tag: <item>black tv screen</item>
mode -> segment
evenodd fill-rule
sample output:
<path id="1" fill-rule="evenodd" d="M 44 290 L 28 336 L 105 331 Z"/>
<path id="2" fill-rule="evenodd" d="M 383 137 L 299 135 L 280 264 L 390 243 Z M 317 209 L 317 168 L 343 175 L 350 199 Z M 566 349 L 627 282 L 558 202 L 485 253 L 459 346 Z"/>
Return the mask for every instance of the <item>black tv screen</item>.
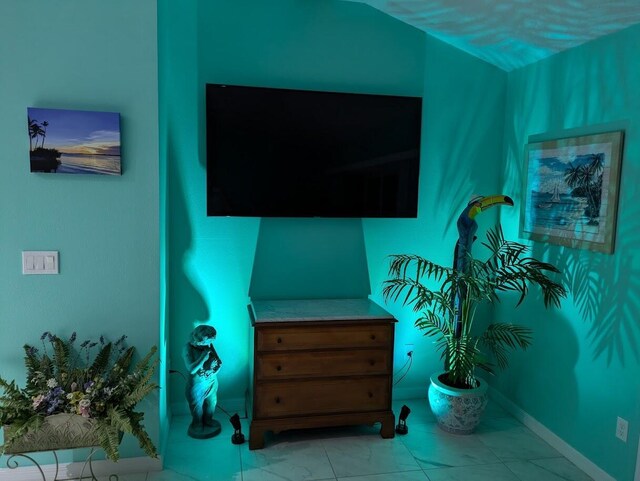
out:
<path id="1" fill-rule="evenodd" d="M 207 215 L 212 216 L 307 217 L 417 217 L 422 101 L 420 97 L 360 94 L 209 84 L 206 88 L 207 192 Z"/>

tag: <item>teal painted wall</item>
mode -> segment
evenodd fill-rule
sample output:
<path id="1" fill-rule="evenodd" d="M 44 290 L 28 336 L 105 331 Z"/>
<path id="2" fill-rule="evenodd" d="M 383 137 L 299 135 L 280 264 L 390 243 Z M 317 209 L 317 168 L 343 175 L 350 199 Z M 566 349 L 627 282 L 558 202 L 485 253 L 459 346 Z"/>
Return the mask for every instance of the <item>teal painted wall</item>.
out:
<path id="1" fill-rule="evenodd" d="M 38 343 L 40 334 L 48 329 L 65 336 L 77 330 L 79 338 L 128 335 L 128 343 L 145 352 L 159 340 L 158 198 L 158 171 L 156 2 L 152 0 L 128 1 L 70 0 L 65 2 L 5 0 L 0 17 L 0 141 L 3 170 L 0 183 L 0 375 L 24 384 L 23 343 Z M 27 112 L 28 106 L 119 112 L 121 116 L 123 176 L 119 177 L 86 175 L 30 174 L 28 161 Z M 60 254 L 60 274 L 55 276 L 22 276 L 21 271 L 21 250 L 58 250 Z M 146 415 L 145 425 L 157 443 L 159 438 L 159 403 L 156 395 L 142 402 Z M 133 437 L 125 437 L 121 453 L 126 457 L 144 455 Z"/>
<path id="2" fill-rule="evenodd" d="M 169 270 L 168 302 L 171 366 L 182 369 L 180 350 L 194 326 L 207 321 L 218 329 L 217 348 L 224 364 L 220 372 L 220 406 L 235 405 L 243 400 L 248 383 L 248 348 L 250 329 L 246 306 L 253 278 L 252 293 L 258 297 L 269 295 L 308 297 L 351 297 L 356 293 L 368 294 L 369 288 L 361 220 L 304 219 L 207 218 L 205 211 L 204 85 L 208 82 L 310 89 L 415 95 L 422 95 L 424 63 L 424 34 L 364 5 L 336 1 L 312 2 L 293 0 L 270 2 L 245 0 L 236 2 L 212 1 L 199 3 L 189 18 L 179 14 L 179 7 L 167 2 L 161 3 L 160 31 L 173 30 L 176 41 L 160 52 L 161 73 L 172 71 L 160 96 L 161 122 L 167 130 L 162 136 L 162 143 L 167 143 L 167 206 Z M 177 378 L 172 381 L 171 397 L 176 410 L 185 410 L 182 379 Z M 326 262 L 320 263 L 315 253 L 348 261 L 346 269 L 327 269 Z M 339 233 L 348 234 L 351 241 L 339 244 Z M 331 282 L 331 274 L 354 282 Z M 282 268 L 297 264 L 311 270 Z M 288 245 L 278 245 L 287 238 L 292 242 Z M 271 289 L 275 286 L 282 286 L 278 294 Z"/>
<path id="3" fill-rule="evenodd" d="M 260 223 L 249 292 L 252 300 L 265 299 L 366 298 L 370 293 L 370 286 L 362 225 L 360 219 L 319 219 L 313 218 L 295 219 L 264 218 Z"/>
<path id="4" fill-rule="evenodd" d="M 638 383 L 640 376 L 640 289 L 640 260 L 637 250 L 640 245 L 640 226 L 638 206 L 640 165 L 640 61 L 638 54 L 640 27 L 636 26 L 616 34 L 597 40 L 509 74 L 505 130 L 505 190 L 514 191 L 517 206 L 522 200 L 523 148 L 531 136 L 536 140 L 621 129 L 626 131 L 621 183 L 616 247 L 613 256 L 536 242 L 532 243 L 533 253 L 560 266 L 572 293 L 559 310 L 544 311 L 539 296 L 532 296 L 515 312 L 512 305 L 504 303 L 498 313 L 530 325 L 535 331 L 535 343 L 527 353 L 515 355 L 510 369 L 501 375 L 494 384 L 502 393 L 619 481 L 632 481 L 640 430 L 640 411 Z M 518 234 L 519 211 L 502 211 L 505 233 L 514 239 Z M 629 421 L 629 438 L 626 444 L 614 437 L 617 415 Z"/>
<path id="5" fill-rule="evenodd" d="M 534 254 L 561 265 L 574 294 L 558 311 L 543 311 L 534 295 L 517 311 L 506 301 L 495 314 L 506 319 L 514 316 L 535 328 L 537 341 L 529 352 L 514 356 L 512 367 L 493 382 L 496 388 L 620 481 L 632 478 L 640 421 L 637 386 L 639 375 L 637 269 L 636 186 L 628 180 L 637 177 L 640 64 L 633 47 L 638 44 L 640 29 L 636 27 L 554 57 L 508 75 L 363 4 L 285 0 L 275 3 L 258 0 L 159 2 L 159 48 L 156 44 L 156 1 L 71 1 L 61 3 L 12 1 L 0 20 L 0 94 L 4 115 L 0 119 L 0 137 L 5 170 L 0 182 L 0 321 L 6 334 L 0 338 L 0 374 L 23 382 L 21 343 L 35 341 L 42 330 L 78 331 L 80 336 L 129 334 L 129 341 L 143 350 L 160 342 L 174 368 L 182 369 L 180 349 L 194 325 L 207 321 L 219 328 L 218 348 L 225 364 L 220 374 L 220 401 L 243 399 L 247 383 L 249 325 L 245 308 L 252 279 L 265 290 L 269 273 L 273 273 L 273 285 L 291 285 L 291 272 L 275 269 L 291 259 L 314 267 L 313 244 L 278 255 L 277 244 L 306 230 L 321 251 L 321 239 L 331 239 L 344 230 L 352 236 L 352 245 L 334 246 L 337 257 L 353 251 L 349 269 L 335 273 L 351 280 L 380 303 L 380 286 L 386 275 L 386 255 L 413 251 L 443 263 L 451 262 L 457 216 L 471 194 L 501 192 L 520 200 L 523 147 L 529 136 L 588 132 L 621 127 L 626 130 L 617 248 L 613 257 L 535 243 Z M 419 219 L 397 220 L 262 220 L 205 217 L 204 83 L 210 82 L 425 96 Z M 26 106 L 118 111 L 122 114 L 124 175 L 120 178 L 49 176 L 27 172 Z M 396 394 L 423 395 L 429 373 L 441 366 L 433 347 L 414 329 L 412 312 L 394 305 L 387 308 L 398 317 L 395 366 L 403 365 L 407 349 L 416 351 L 412 371 L 396 388 Z M 61 256 L 61 275 L 24 277 L 20 272 L 21 249 L 57 249 Z M 518 210 L 503 208 L 481 215 L 479 236 L 501 216 L 508 237 L 517 238 Z M 165 396 L 146 401 L 147 425 L 156 441 L 166 429 Z M 330 270 L 320 278 L 306 277 L 295 296 L 323 290 L 323 295 L 347 296 L 346 285 L 330 286 Z M 629 443 L 623 444 L 613 436 L 616 415 L 630 420 Z M 181 379 L 172 379 L 170 401 L 184 408 Z M 130 438 L 122 451 L 127 457 L 141 454 Z M 55 35 L 33 34 L 46 31 L 56 22 Z M 558 386 L 546 391 L 550 379 Z"/>
<path id="6" fill-rule="evenodd" d="M 171 236 L 171 229 L 175 221 L 169 206 L 171 201 L 183 198 L 175 193 L 179 188 L 177 165 L 195 157 L 195 152 L 184 147 L 194 143 L 191 139 L 197 139 L 196 106 L 195 101 L 188 101 L 190 92 L 194 91 L 197 77 L 197 67 L 195 46 L 197 32 L 193 27 L 197 18 L 197 0 L 185 0 L 179 3 L 172 0 L 158 0 L 158 95 L 159 129 L 160 217 L 160 281 L 161 325 L 165 327 L 161 341 L 166 361 L 163 372 L 168 386 L 178 383 L 179 387 L 184 388 L 183 380 L 173 379 L 169 372 L 169 368 L 182 367 L 177 359 L 178 365 L 171 366 L 170 350 L 173 343 L 170 326 L 170 319 L 181 319 L 173 309 L 175 304 L 171 301 L 176 297 L 176 289 L 172 282 L 172 271 L 176 271 L 182 258 L 175 259 L 171 254 L 171 242 L 176 243 L 186 237 L 182 236 Z M 171 401 L 170 389 L 166 388 L 162 393 L 164 402 L 169 405 Z M 168 429 L 163 429 L 163 441 L 168 433 Z"/>
<path id="7" fill-rule="evenodd" d="M 473 194 L 512 193 L 509 189 L 501 189 L 498 166 L 502 160 L 503 124 L 506 89 L 506 73 L 430 36 L 425 37 L 425 63 L 422 75 L 424 95 L 422 155 L 420 178 L 420 194 L 417 219 L 363 219 L 367 254 L 373 299 L 384 306 L 381 295 L 382 283 L 387 277 L 388 262 L 387 255 L 413 252 L 444 265 L 452 265 L 454 246 L 458 236 L 456 225 L 457 218 Z M 403 380 L 397 384 L 394 391 L 396 397 L 426 397 L 429 376 L 443 367 L 432 341 L 413 327 L 416 316 L 411 309 L 395 305 L 386 306 L 400 321 L 396 327 L 395 357 L 394 364 L 397 369 L 407 361 L 407 351 L 413 350 L 413 365 Z M 500 206 L 478 216 L 478 237 L 482 239 L 486 230 L 494 226 L 497 221 Z M 474 255 L 481 255 L 482 248 L 478 243 L 474 249 Z"/>
<path id="8" fill-rule="evenodd" d="M 474 192 L 493 193 L 499 189 L 499 168 L 502 151 L 503 120 L 506 74 L 365 5 L 335 1 L 322 2 L 245 0 L 237 2 L 189 2 L 188 13 L 166 1 L 161 3 L 160 31 L 170 30 L 173 41 L 160 49 L 161 93 L 161 144 L 166 145 L 168 230 L 168 303 L 171 365 L 181 370 L 180 348 L 195 325 L 206 321 L 218 329 L 217 347 L 225 365 L 220 372 L 220 405 L 241 403 L 247 386 L 249 320 L 246 309 L 249 290 L 256 297 L 351 297 L 370 293 L 380 303 L 379 288 L 386 272 L 386 256 L 395 252 L 431 253 L 444 263 L 451 262 L 456 233 L 452 227 L 459 212 Z M 206 82 L 407 95 L 425 95 L 424 134 L 419 218 L 411 220 L 206 218 L 205 209 L 204 86 Z M 399 317 L 396 365 L 405 363 L 404 343 L 420 344 L 411 373 L 398 387 L 400 395 L 424 395 L 427 375 L 441 365 L 432 347 L 413 327 L 413 315 L 409 310 L 388 306 Z M 186 410 L 181 379 L 172 380 L 171 399 L 176 412 Z M 497 212 L 484 214 L 487 228 L 497 219 Z M 349 242 L 338 242 L 343 234 Z M 330 282 L 333 275 L 342 282 Z"/>

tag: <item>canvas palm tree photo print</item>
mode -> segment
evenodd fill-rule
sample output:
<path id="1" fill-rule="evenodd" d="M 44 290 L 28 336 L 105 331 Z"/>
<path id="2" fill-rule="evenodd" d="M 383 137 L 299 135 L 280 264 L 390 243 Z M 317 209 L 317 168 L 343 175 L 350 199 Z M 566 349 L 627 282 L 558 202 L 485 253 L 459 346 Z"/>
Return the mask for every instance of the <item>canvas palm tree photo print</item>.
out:
<path id="1" fill-rule="evenodd" d="M 30 166 L 31 172 L 82 174 L 121 175 L 120 129 L 120 113 L 36 108 L 28 108 L 28 130 L 30 150 Z"/>

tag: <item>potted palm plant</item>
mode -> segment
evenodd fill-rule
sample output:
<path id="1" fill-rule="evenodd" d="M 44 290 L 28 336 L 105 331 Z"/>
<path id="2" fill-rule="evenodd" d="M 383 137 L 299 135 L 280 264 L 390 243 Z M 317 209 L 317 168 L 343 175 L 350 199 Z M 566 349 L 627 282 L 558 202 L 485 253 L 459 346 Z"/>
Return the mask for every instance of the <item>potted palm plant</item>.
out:
<path id="1" fill-rule="evenodd" d="M 487 383 L 475 374 L 478 368 L 493 374 L 495 366 L 502 369 L 507 367 L 509 350 L 526 349 L 532 341 L 532 331 L 527 327 L 505 322 L 492 322 L 484 328 L 474 324 L 476 309 L 480 303 L 497 303 L 501 292 L 513 291 L 519 294 L 518 306 L 526 298 L 530 285 L 537 285 L 541 289 L 545 306 L 560 305 L 560 299 L 566 296 L 565 288 L 548 276 L 559 272 L 556 267 L 529 256 L 527 246 L 505 239 L 500 224 L 487 232 L 487 240 L 482 244 L 490 251 L 485 261 L 474 259 L 471 255 L 471 247 L 477 227 L 475 216 L 489 207 L 501 204 L 514 205 L 508 196 L 473 197 L 458 220 L 459 237 L 455 250 L 453 267 L 443 266 L 417 255 L 392 255 L 389 270 L 390 278 L 384 281 L 383 296 L 385 302 L 400 301 L 420 314 L 414 325 L 427 336 L 434 337 L 444 363 L 444 371 L 432 375 L 429 391 L 429 402 L 440 427 L 449 432 L 463 434 L 472 432 L 479 422 L 487 402 Z"/>

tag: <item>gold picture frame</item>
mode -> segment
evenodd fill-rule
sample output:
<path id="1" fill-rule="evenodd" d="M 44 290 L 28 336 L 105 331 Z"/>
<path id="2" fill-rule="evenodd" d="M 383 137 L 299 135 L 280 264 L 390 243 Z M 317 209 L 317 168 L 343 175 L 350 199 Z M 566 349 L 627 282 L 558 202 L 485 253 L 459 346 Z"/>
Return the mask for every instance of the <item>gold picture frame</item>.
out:
<path id="1" fill-rule="evenodd" d="M 524 199 L 521 206 L 520 227 L 520 237 L 605 253 L 613 253 L 615 237 L 621 162 L 624 131 L 611 132 L 530 143 L 525 148 L 525 160 Z"/>

